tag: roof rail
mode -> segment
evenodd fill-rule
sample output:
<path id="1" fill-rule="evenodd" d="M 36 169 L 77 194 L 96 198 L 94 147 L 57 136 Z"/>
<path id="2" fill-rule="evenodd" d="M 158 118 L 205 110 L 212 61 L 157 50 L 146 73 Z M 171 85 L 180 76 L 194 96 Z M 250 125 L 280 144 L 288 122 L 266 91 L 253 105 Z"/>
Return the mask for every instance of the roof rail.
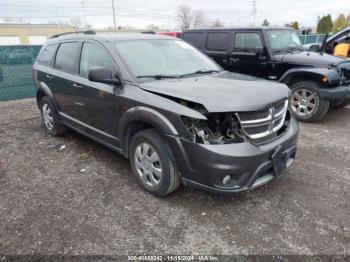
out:
<path id="1" fill-rule="evenodd" d="M 51 40 L 52 38 L 56 38 L 60 36 L 72 34 L 77 34 L 81 33 L 84 34 L 95 35 L 96 33 L 95 31 L 91 30 L 85 30 L 87 31 L 82 31 L 68 32 L 57 34 L 51 36 Z"/>

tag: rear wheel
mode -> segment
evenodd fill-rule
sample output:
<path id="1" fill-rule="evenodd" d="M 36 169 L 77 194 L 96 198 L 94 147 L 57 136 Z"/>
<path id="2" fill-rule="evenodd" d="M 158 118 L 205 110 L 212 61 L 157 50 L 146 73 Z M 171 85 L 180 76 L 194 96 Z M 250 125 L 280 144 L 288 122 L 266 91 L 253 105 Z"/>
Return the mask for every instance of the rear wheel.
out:
<path id="1" fill-rule="evenodd" d="M 40 105 L 41 114 L 43 122 L 43 125 L 46 131 L 53 136 L 58 136 L 63 135 L 66 131 L 67 130 L 65 126 L 64 126 L 59 122 L 58 115 L 51 101 L 48 97 L 44 96 L 40 101 L 39 105 Z"/>
<path id="2" fill-rule="evenodd" d="M 133 136 L 130 147 L 130 160 L 133 171 L 142 187 L 147 191 L 157 196 L 164 196 L 176 190 L 180 184 L 180 180 L 172 154 L 168 145 L 154 129 L 148 129 L 139 132 Z"/>
<path id="3" fill-rule="evenodd" d="M 319 87 L 317 83 L 313 81 L 300 81 L 295 83 L 291 86 L 292 94 L 290 100 L 290 107 L 292 111 L 296 117 L 299 121 L 308 122 L 312 122 L 317 121 L 323 118 L 326 114 L 330 106 L 330 102 L 326 100 L 321 99 L 319 93 Z"/>

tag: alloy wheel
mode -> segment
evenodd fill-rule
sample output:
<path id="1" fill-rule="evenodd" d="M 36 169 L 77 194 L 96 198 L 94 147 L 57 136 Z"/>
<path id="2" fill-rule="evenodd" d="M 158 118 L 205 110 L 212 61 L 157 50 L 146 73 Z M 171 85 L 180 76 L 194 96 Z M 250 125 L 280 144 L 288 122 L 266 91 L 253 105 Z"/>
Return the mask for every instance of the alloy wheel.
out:
<path id="1" fill-rule="evenodd" d="M 299 89 L 292 94 L 291 99 L 291 107 L 294 113 L 295 113 L 301 116 L 307 116 L 313 114 L 316 109 L 316 106 L 317 100 L 314 94 L 310 91 L 306 89 Z"/>
<path id="2" fill-rule="evenodd" d="M 52 129 L 54 124 L 53 119 L 53 115 L 51 109 L 47 103 L 44 103 L 42 107 L 42 110 L 44 123 L 47 129 L 50 130 Z"/>
<path id="3" fill-rule="evenodd" d="M 137 172 L 143 183 L 150 187 L 156 187 L 160 184 L 162 176 L 162 168 L 159 156 L 158 154 L 150 144 L 143 142 L 136 147 L 134 154 L 134 161 Z"/>

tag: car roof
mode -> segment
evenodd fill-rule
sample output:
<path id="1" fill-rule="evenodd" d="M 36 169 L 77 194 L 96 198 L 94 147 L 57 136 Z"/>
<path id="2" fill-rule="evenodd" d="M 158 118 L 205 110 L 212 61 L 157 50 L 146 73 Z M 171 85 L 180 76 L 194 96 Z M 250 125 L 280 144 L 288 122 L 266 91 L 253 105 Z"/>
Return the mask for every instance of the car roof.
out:
<path id="1" fill-rule="evenodd" d="M 328 37 L 327 42 L 333 41 L 334 40 L 345 33 L 349 32 L 350 34 L 350 27 L 347 27 L 340 31 L 335 34 Z"/>
<path id="2" fill-rule="evenodd" d="M 208 28 L 194 29 L 190 29 L 184 30 L 184 32 L 188 32 L 211 31 L 224 31 L 233 30 L 237 31 L 250 30 L 261 30 L 259 31 L 266 30 L 272 30 L 270 29 L 277 30 L 294 30 L 293 28 L 287 27 L 267 27 L 262 26 L 258 27 L 230 27 L 224 28 L 226 27 L 214 28 Z"/>
<path id="3" fill-rule="evenodd" d="M 93 40 L 108 41 L 106 42 L 113 41 L 136 40 L 160 40 L 164 39 L 169 40 L 178 40 L 180 39 L 169 36 L 145 33 L 125 33 L 103 34 L 96 34 L 76 33 L 72 33 L 70 34 L 58 35 L 48 41 L 47 44 L 50 44 L 63 41 L 70 40 L 89 39 Z"/>

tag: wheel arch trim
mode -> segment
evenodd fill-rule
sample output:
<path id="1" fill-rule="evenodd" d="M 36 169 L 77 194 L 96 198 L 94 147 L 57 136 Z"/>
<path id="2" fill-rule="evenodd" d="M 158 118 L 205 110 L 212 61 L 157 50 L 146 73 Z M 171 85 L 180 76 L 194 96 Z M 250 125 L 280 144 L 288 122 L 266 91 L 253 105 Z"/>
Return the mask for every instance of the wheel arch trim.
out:
<path id="1" fill-rule="evenodd" d="M 161 133 L 165 134 L 170 135 L 178 136 L 179 134 L 174 126 L 164 115 L 157 111 L 153 109 L 147 107 L 141 106 L 137 106 L 132 108 L 131 108 L 124 113 L 121 118 L 118 130 L 118 136 L 121 142 L 121 147 L 126 154 L 127 152 L 126 148 L 127 144 L 127 139 L 124 139 L 129 125 L 133 122 L 142 122 L 151 126 Z"/>
<path id="2" fill-rule="evenodd" d="M 39 82 L 39 86 L 37 91 L 36 94 L 38 99 L 38 95 L 40 91 L 41 92 L 45 94 L 44 95 L 48 96 L 54 104 L 56 107 L 57 109 L 57 106 L 55 102 L 54 97 L 49 87 L 43 82 Z M 37 102 L 39 102 L 38 100 Z"/>
<path id="3" fill-rule="evenodd" d="M 296 69 L 291 69 L 285 72 L 281 78 L 280 78 L 279 82 L 286 84 L 291 84 L 290 81 L 293 77 L 308 77 L 314 79 L 320 79 L 323 77 L 327 77 L 328 81 L 328 84 L 334 83 L 338 81 L 339 81 L 339 77 L 338 73 L 334 70 L 332 70 L 325 68 L 294 68 Z"/>

